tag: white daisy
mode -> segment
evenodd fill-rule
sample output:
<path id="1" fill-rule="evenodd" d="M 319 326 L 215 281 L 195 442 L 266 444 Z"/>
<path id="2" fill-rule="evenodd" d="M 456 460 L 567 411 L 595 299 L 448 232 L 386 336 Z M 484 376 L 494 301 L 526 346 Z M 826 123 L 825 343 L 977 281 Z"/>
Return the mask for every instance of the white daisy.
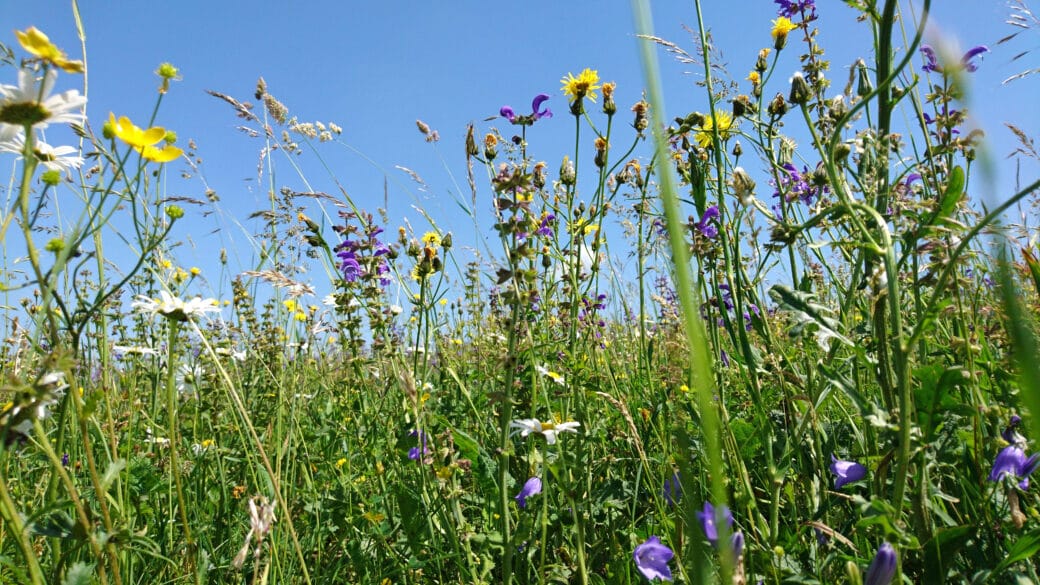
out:
<path id="1" fill-rule="evenodd" d="M 516 429 L 520 433 L 522 437 L 526 437 L 531 434 L 535 433 L 544 435 L 548 444 L 555 444 L 557 434 L 563 432 L 570 432 L 577 433 L 577 429 L 581 426 L 579 422 L 572 421 L 560 423 L 556 423 L 549 421 L 545 422 L 541 422 L 537 419 L 523 419 L 512 421 L 509 425 Z"/>
<path id="2" fill-rule="evenodd" d="M 49 124 L 70 123 L 77 123 L 85 120 L 83 109 L 86 103 L 86 97 L 79 94 L 78 90 L 69 90 L 59 94 L 51 95 L 58 72 L 50 68 L 38 85 L 34 72 L 22 68 L 19 72 L 19 82 L 17 86 L 0 85 L 0 122 L 17 126 L 23 126 L 27 123 L 39 128 L 46 128 Z"/>
<path id="3" fill-rule="evenodd" d="M 538 373 L 549 378 L 558 385 L 562 386 L 565 384 L 565 380 L 564 376 L 554 371 L 550 370 L 544 366 L 539 365 L 535 368 Z"/>
<path id="4" fill-rule="evenodd" d="M 39 163 L 48 170 L 56 170 L 68 174 L 82 166 L 85 158 L 78 156 L 78 149 L 71 146 L 51 146 L 38 137 L 33 141 L 33 151 Z M 13 134 L 10 138 L 5 140 L 5 130 L 0 128 L 0 152 L 9 152 L 20 155 L 24 152 L 25 142 L 23 133 L 19 132 Z M 0 126 L 10 126 L 1 123 Z"/>
<path id="5" fill-rule="evenodd" d="M 179 321 L 186 321 L 190 318 L 203 316 L 206 312 L 219 312 L 220 308 L 216 299 L 204 299 L 197 297 L 187 301 L 174 297 L 165 291 L 160 291 L 160 299 L 155 299 L 139 294 L 137 298 L 131 305 L 137 311 L 154 315 L 160 314 L 168 318 Z"/>

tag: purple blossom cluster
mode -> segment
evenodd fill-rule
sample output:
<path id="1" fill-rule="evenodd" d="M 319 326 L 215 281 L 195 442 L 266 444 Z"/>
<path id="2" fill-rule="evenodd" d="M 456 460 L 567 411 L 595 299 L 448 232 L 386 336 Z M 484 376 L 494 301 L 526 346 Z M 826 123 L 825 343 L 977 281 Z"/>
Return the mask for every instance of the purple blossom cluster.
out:
<path id="1" fill-rule="evenodd" d="M 794 20 L 797 18 L 802 17 L 806 23 L 817 19 L 815 0 L 774 0 L 774 3 L 778 5 L 777 15 Z"/>
<path id="2" fill-rule="evenodd" d="M 715 239 L 718 235 L 718 227 L 717 223 L 720 217 L 719 209 L 716 205 L 712 205 L 705 210 L 700 220 L 695 226 L 702 236 L 709 239 Z"/>
<path id="3" fill-rule="evenodd" d="M 919 50 L 925 59 L 925 63 L 922 67 L 922 71 L 944 74 L 951 71 L 948 67 L 944 67 L 938 63 L 937 55 L 933 47 L 924 43 Z M 978 66 L 974 61 L 975 58 L 989 51 L 988 47 L 984 45 L 978 45 L 970 49 L 963 55 L 959 64 L 953 70 L 963 70 L 969 72 L 977 72 Z"/>
<path id="4" fill-rule="evenodd" d="M 532 124 L 542 118 L 550 118 L 554 115 L 549 108 L 539 109 L 545 101 L 550 99 L 549 94 L 537 94 L 532 101 L 532 113 L 527 115 L 517 115 L 511 107 L 507 105 L 503 106 L 500 110 L 500 115 L 508 120 L 511 124 L 524 126 Z"/>
<path id="5" fill-rule="evenodd" d="M 777 198 L 784 196 L 786 201 L 791 202 L 799 199 L 807 205 L 812 204 L 814 199 L 825 193 L 829 192 L 829 187 L 825 185 L 817 186 L 812 183 L 812 174 L 805 165 L 800 173 L 792 163 L 784 163 L 778 176 L 779 182 L 773 196 Z"/>
<path id="6" fill-rule="evenodd" d="M 727 283 L 722 283 L 718 286 L 721 292 L 721 303 L 727 312 L 732 312 L 736 309 L 731 289 Z M 756 316 L 761 317 L 761 312 L 758 306 L 753 303 L 748 303 L 743 314 L 746 330 L 750 331 L 752 327 L 752 313 Z M 724 326 L 725 321 L 720 317 L 717 321 L 717 325 L 720 327 Z M 718 300 L 714 303 L 718 306 Z"/>
<path id="7" fill-rule="evenodd" d="M 359 239 L 350 239 L 349 235 L 335 250 L 340 270 L 345 281 L 352 283 L 368 278 L 375 278 L 381 287 L 386 287 L 391 283 L 389 261 L 392 251 L 390 247 L 379 240 L 377 236 L 383 232 L 382 228 L 372 226 L 366 230 L 365 238 Z"/>

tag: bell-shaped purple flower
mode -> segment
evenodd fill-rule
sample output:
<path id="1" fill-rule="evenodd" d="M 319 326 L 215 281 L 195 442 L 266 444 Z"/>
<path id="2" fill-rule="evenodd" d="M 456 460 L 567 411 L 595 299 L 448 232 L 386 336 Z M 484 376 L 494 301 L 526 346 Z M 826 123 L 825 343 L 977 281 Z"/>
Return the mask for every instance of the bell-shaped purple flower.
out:
<path id="1" fill-rule="evenodd" d="M 420 445 L 409 449 L 408 454 L 408 458 L 414 461 L 421 463 L 424 457 L 425 456 L 430 454 L 431 452 L 427 446 L 427 439 L 425 433 L 420 430 L 413 430 L 408 435 L 418 437 Z"/>
<path id="2" fill-rule="evenodd" d="M 1029 476 L 1040 464 L 1040 453 L 1027 458 L 1024 449 L 1016 444 L 1012 444 L 1001 450 L 995 459 L 993 467 L 989 476 L 989 481 L 999 481 L 1006 475 L 1020 479 L 1018 486 L 1024 490 L 1029 488 Z"/>
<path id="3" fill-rule="evenodd" d="M 650 536 L 646 541 L 635 548 L 633 556 L 637 567 L 642 574 L 649 580 L 660 579 L 668 581 L 672 581 L 672 574 L 668 564 L 674 555 L 673 551 L 661 542 L 657 536 Z"/>
<path id="4" fill-rule="evenodd" d="M 836 476 L 834 489 L 838 490 L 846 484 L 861 480 L 866 477 L 867 471 L 866 467 L 856 462 L 852 461 L 839 460 L 832 453 L 832 463 L 829 467 L 830 471 Z"/>
<path id="5" fill-rule="evenodd" d="M 515 498 L 520 508 L 526 508 L 526 499 L 531 496 L 541 493 L 542 489 L 542 480 L 536 476 L 528 479 L 523 486 Z"/>
<path id="6" fill-rule="evenodd" d="M 696 514 L 701 523 L 704 532 L 707 539 L 713 546 L 717 548 L 718 542 L 718 532 L 716 524 L 716 520 L 715 507 L 709 502 L 705 502 L 703 506 L 703 511 Z M 734 521 L 732 513 L 726 505 L 721 506 L 721 515 L 725 519 L 727 526 L 732 527 Z"/>
<path id="7" fill-rule="evenodd" d="M 893 547 L 888 542 L 884 542 L 879 548 L 867 571 L 866 575 L 863 581 L 864 585 L 889 585 L 894 578 L 897 566 L 897 555 Z"/>

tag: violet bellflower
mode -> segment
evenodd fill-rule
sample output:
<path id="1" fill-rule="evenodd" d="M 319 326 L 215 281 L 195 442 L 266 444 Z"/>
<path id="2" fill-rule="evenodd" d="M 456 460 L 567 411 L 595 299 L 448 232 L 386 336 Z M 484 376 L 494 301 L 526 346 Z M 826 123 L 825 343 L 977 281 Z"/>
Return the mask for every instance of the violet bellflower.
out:
<path id="1" fill-rule="evenodd" d="M 633 554 L 634 560 L 639 571 L 649 580 L 660 579 L 668 581 L 672 581 L 672 574 L 668 564 L 674 555 L 673 551 L 661 542 L 657 536 L 650 536 L 646 541 L 636 547 Z"/>
<path id="2" fill-rule="evenodd" d="M 701 523 L 706 538 L 714 549 L 718 549 L 718 538 L 719 540 L 718 528 L 716 524 L 716 511 L 714 506 L 709 502 L 705 502 L 703 506 L 703 511 L 695 513 Z M 742 555 L 745 542 L 744 536 L 741 532 L 737 531 L 731 534 L 730 541 L 734 558 L 738 558 Z M 734 521 L 732 513 L 727 506 L 723 505 L 720 512 L 728 527 L 732 528 Z"/>
<path id="3" fill-rule="evenodd" d="M 526 508 L 526 499 L 534 495 L 540 494 L 542 490 L 542 480 L 536 476 L 528 479 L 523 486 L 520 491 L 515 497 L 518 504 L 521 509 Z"/>
<path id="4" fill-rule="evenodd" d="M 832 454 L 832 462 L 828 469 L 836 476 L 834 489 L 838 490 L 846 484 L 861 480 L 866 477 L 867 471 L 866 467 L 854 461 L 839 460 Z"/>
<path id="5" fill-rule="evenodd" d="M 867 571 L 863 583 L 866 585 L 889 585 L 895 576 L 897 565 L 897 554 L 891 544 L 884 542 L 879 548 Z"/>
<path id="6" fill-rule="evenodd" d="M 528 115 L 517 115 L 511 107 L 507 105 L 503 106 L 500 110 L 500 115 L 508 120 L 511 124 L 524 126 L 531 125 L 536 121 L 543 117 L 548 118 L 552 117 L 552 112 L 547 106 L 545 109 L 539 110 L 543 103 L 551 97 L 547 94 L 537 94 L 532 101 L 532 113 Z"/>
<path id="7" fill-rule="evenodd" d="M 1000 481 L 1005 475 L 1020 479 L 1018 487 L 1024 490 L 1029 488 L 1029 476 L 1040 464 L 1040 454 L 1035 454 L 1027 458 L 1024 449 L 1016 444 L 1012 444 L 1001 450 L 996 457 L 989 477 L 989 481 Z"/>

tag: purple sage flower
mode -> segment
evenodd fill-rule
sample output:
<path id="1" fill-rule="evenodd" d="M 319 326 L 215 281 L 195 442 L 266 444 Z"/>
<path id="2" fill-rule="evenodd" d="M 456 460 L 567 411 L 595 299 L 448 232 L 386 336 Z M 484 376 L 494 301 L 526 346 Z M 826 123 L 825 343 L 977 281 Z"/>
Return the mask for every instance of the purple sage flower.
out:
<path id="1" fill-rule="evenodd" d="M 672 574 L 668 564 L 674 555 L 673 551 L 661 542 L 657 536 L 650 536 L 646 541 L 635 548 L 633 555 L 637 568 L 648 580 L 660 579 L 668 581 L 672 581 Z"/>
<path id="2" fill-rule="evenodd" d="M 884 542 L 879 548 L 867 571 L 866 575 L 863 581 L 864 585 L 889 585 L 892 581 L 895 575 L 897 564 L 897 555 L 893 547 L 888 542 Z"/>
<path id="3" fill-rule="evenodd" d="M 988 479 L 992 481 L 999 481 L 1006 475 L 1020 479 L 1018 487 L 1024 490 L 1029 488 L 1029 477 L 1040 463 L 1040 454 L 1035 454 L 1027 458 L 1024 449 L 1015 443 L 1002 449 L 994 460 L 994 464 Z"/>
<path id="4" fill-rule="evenodd" d="M 526 499 L 531 496 L 540 494 L 542 490 L 542 480 L 536 476 L 528 479 L 523 486 L 515 498 L 520 508 L 526 508 Z"/>
<path id="5" fill-rule="evenodd" d="M 708 239 L 714 239 L 718 234 L 718 228 L 715 221 L 720 217 L 720 214 L 717 206 L 714 205 L 707 208 L 702 216 L 702 217 L 697 225 L 698 230 Z"/>
<path id="6" fill-rule="evenodd" d="M 805 14 L 807 22 L 817 18 L 816 13 L 815 0 L 773 0 L 779 7 L 777 12 L 778 16 L 786 17 L 790 19 Z"/>
<path id="7" fill-rule="evenodd" d="M 867 471 L 866 467 L 854 461 L 839 460 L 832 453 L 832 463 L 829 468 L 832 473 L 836 476 L 834 489 L 838 490 L 846 484 L 861 480 L 866 477 Z"/>
<path id="8" fill-rule="evenodd" d="M 517 115 L 511 107 L 507 105 L 500 108 L 500 115 L 505 118 L 511 123 L 515 125 L 530 125 L 541 118 L 549 118 L 553 115 L 551 110 L 547 107 L 541 110 L 539 110 L 543 103 L 551 97 L 547 94 L 537 94 L 532 101 L 532 113 L 528 115 Z"/>
<path id="9" fill-rule="evenodd" d="M 922 44 L 919 50 L 925 58 L 925 65 L 921 68 L 924 72 L 946 73 L 945 69 L 939 64 L 934 48 L 926 44 Z M 988 47 L 984 45 L 978 45 L 970 49 L 961 57 L 960 68 L 968 72 L 977 72 L 978 66 L 974 61 L 975 58 L 989 51 Z"/>

